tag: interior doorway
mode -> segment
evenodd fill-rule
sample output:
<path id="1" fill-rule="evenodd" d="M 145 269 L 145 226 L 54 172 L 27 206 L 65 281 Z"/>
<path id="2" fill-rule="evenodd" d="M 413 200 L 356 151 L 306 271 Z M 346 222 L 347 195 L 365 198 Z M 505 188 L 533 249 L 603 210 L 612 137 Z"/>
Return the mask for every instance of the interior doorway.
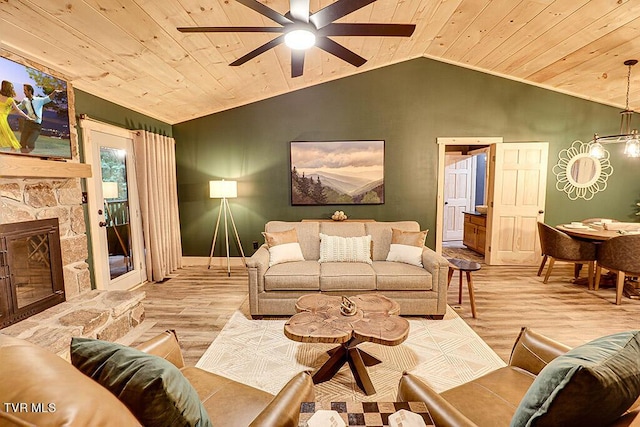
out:
<path id="1" fill-rule="evenodd" d="M 487 205 L 489 194 L 488 190 L 489 184 L 488 154 L 490 145 L 502 142 L 502 138 L 438 138 L 439 149 L 438 190 L 438 212 L 436 220 L 436 251 L 442 254 L 444 246 L 449 251 L 464 251 L 467 259 L 484 260 L 484 255 L 472 251 L 463 244 L 465 224 L 465 212 L 474 212 L 477 205 Z"/>

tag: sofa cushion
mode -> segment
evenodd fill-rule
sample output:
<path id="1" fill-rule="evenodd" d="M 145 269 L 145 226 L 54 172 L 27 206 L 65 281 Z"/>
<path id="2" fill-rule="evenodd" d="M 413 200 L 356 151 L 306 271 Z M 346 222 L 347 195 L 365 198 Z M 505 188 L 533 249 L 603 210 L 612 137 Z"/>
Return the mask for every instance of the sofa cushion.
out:
<path id="1" fill-rule="evenodd" d="M 9 412 L 6 416 L 0 415 L 0 425 L 25 425 L 20 422 L 38 426 L 105 426 L 112 425 L 120 427 L 141 426 L 139 422 L 127 407 L 108 391 L 73 367 L 70 363 L 46 349 L 29 342 L 0 333 L 0 365 L 3 375 L 0 381 L 0 400 L 5 406 L 0 406 L 0 412 Z M 9 403 L 20 404 L 28 404 L 29 411 L 12 410 L 12 406 L 6 407 Z M 43 404 L 40 411 L 33 411 L 33 405 Z"/>
<path id="2" fill-rule="evenodd" d="M 371 236 L 348 237 L 332 236 L 320 233 L 320 256 L 319 263 L 332 262 L 345 262 L 356 263 L 363 262 L 371 265 Z"/>
<path id="3" fill-rule="evenodd" d="M 640 331 L 628 331 L 599 338 L 569 351 L 550 362 L 539 374 L 520 403 L 511 422 L 511 426 L 536 426 L 609 425 L 626 411 L 640 395 Z"/>
<path id="4" fill-rule="evenodd" d="M 316 261 L 301 261 L 299 262 L 291 262 L 272 266 L 266 272 L 264 278 L 264 286 L 266 291 L 283 290 L 309 290 L 316 291 L 320 289 L 320 264 Z"/>
<path id="5" fill-rule="evenodd" d="M 363 222 L 344 222 L 330 221 L 328 222 L 321 222 L 320 224 L 319 233 L 330 235 L 345 237 L 352 237 L 363 236 L 367 234 L 365 231 L 365 226 Z"/>
<path id="6" fill-rule="evenodd" d="M 147 427 L 152 426 L 178 425 L 204 427 L 212 425 L 207 413 L 200 400 L 196 391 L 176 366 L 160 357 L 144 353 L 136 349 L 115 343 L 85 338 L 73 338 L 71 344 L 71 361 L 79 370 L 110 391 L 131 410 L 141 423 Z"/>
<path id="7" fill-rule="evenodd" d="M 392 231 L 392 238 L 389 253 L 385 261 L 406 263 L 420 267 L 423 267 L 422 260 L 422 254 L 428 230 L 416 232 L 412 232 L 400 230 L 393 228 Z"/>
<path id="8" fill-rule="evenodd" d="M 390 247 L 392 235 L 392 228 L 407 231 L 420 231 L 420 227 L 418 223 L 414 221 L 398 221 L 396 222 L 369 222 L 365 223 L 365 234 L 372 235 L 372 259 L 375 261 L 382 261 L 386 260 Z"/>
<path id="9" fill-rule="evenodd" d="M 377 289 L 382 291 L 393 290 L 423 290 L 425 291 L 433 289 L 432 275 L 428 271 L 423 268 L 406 264 L 405 263 L 381 261 L 374 261 L 372 265 L 376 275 L 376 283 Z"/>
<path id="10" fill-rule="evenodd" d="M 314 221 L 306 222 L 297 222 L 271 221 L 265 225 L 265 232 L 278 232 L 295 229 L 297 234 L 298 240 L 305 260 L 319 260 L 319 248 L 320 244 L 319 233 L 319 223 Z"/>
<path id="11" fill-rule="evenodd" d="M 375 272 L 369 264 L 363 263 L 351 263 L 329 262 L 320 264 L 320 289 L 323 291 L 351 291 L 376 290 L 376 281 Z"/>
<path id="12" fill-rule="evenodd" d="M 269 261 L 269 267 L 281 263 L 297 261 L 304 261 L 304 259 L 298 239 L 296 230 L 293 227 L 292 229 L 280 232 L 262 232 L 263 235 L 267 244 L 270 256 Z"/>

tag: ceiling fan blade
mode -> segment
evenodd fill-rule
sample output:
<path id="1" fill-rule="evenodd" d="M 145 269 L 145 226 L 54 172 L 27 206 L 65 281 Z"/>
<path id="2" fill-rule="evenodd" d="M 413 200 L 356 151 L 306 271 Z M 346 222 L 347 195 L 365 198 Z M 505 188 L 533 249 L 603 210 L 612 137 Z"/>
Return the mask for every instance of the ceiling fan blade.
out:
<path id="1" fill-rule="evenodd" d="M 265 32 L 270 33 L 281 32 L 285 31 L 283 27 L 178 27 L 177 30 L 184 33 L 216 32 L 219 32 L 223 33 L 228 32 Z"/>
<path id="2" fill-rule="evenodd" d="M 316 42 L 316 46 L 325 51 L 357 67 L 363 65 L 367 60 L 341 45 L 330 39 L 326 37 L 317 37 Z"/>
<path id="3" fill-rule="evenodd" d="M 410 37 L 413 33 L 415 29 L 415 24 L 384 24 L 362 23 L 333 23 L 324 27 L 318 31 L 318 35 L 323 36 L 391 36 Z"/>
<path id="4" fill-rule="evenodd" d="M 309 22 L 310 9 L 309 6 L 309 0 L 290 0 L 290 15 L 295 19 L 307 23 Z"/>
<path id="5" fill-rule="evenodd" d="M 281 14 L 261 3 L 256 0 L 236 0 L 240 3 L 265 16 L 281 25 L 285 25 L 293 23 L 292 21 Z"/>
<path id="6" fill-rule="evenodd" d="M 237 66 L 241 65 L 263 53 L 272 48 L 280 44 L 284 41 L 284 35 L 281 35 L 266 43 L 243 56 L 239 58 L 230 64 L 230 66 Z"/>
<path id="7" fill-rule="evenodd" d="M 315 13 L 310 16 L 310 21 L 314 24 L 317 29 L 319 29 L 331 23 L 336 20 L 353 12 L 375 1 L 376 0 L 338 0 Z"/>
<path id="8" fill-rule="evenodd" d="M 301 76 L 303 73 L 304 63 L 305 51 L 301 50 L 291 49 L 291 77 L 293 78 Z"/>

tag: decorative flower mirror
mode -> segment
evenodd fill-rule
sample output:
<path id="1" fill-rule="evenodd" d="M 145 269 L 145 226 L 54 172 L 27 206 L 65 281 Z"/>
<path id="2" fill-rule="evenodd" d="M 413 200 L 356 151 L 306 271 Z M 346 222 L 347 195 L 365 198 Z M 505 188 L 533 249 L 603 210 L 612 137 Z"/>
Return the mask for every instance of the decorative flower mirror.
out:
<path id="1" fill-rule="evenodd" d="M 553 167 L 553 171 L 557 178 L 556 188 L 560 191 L 565 192 L 571 200 L 576 200 L 580 198 L 587 200 L 591 200 L 597 192 L 606 190 L 607 184 L 607 179 L 613 173 L 613 168 L 609 161 L 609 154 L 605 149 L 603 158 L 597 159 L 589 155 L 589 144 L 577 140 L 572 143 L 570 148 L 561 150 L 559 154 L 559 162 Z"/>

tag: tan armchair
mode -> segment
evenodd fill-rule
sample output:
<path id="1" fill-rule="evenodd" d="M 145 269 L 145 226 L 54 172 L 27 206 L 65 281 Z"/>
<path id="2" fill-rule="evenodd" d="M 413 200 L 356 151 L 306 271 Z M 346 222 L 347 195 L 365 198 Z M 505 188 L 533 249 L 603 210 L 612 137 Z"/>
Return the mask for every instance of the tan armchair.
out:
<path id="1" fill-rule="evenodd" d="M 616 305 L 620 304 L 626 276 L 631 275 L 640 276 L 640 235 L 622 235 L 605 241 L 598 246 L 597 255 L 597 263 L 595 281 L 595 290 L 599 289 L 602 267 L 617 274 L 616 286 Z"/>
<path id="2" fill-rule="evenodd" d="M 481 377 L 451 389 L 438 393 L 418 378 L 405 372 L 399 382 L 398 401 L 422 401 L 426 403 L 435 424 L 440 427 L 454 426 L 461 427 L 509 426 L 523 398 L 538 375 L 552 360 L 568 351 L 569 347 L 550 339 L 527 328 L 523 328 L 514 345 L 508 365 L 493 371 Z M 640 425 L 640 412 L 638 408 L 639 399 L 611 425 L 618 426 Z M 548 420 L 535 425 L 549 425 Z M 565 400 L 564 405 L 572 405 Z"/>
<path id="3" fill-rule="evenodd" d="M 14 406 L 0 406 L 0 426 L 100 426 L 116 426 L 120 427 L 141 426 L 139 422 L 128 407 L 107 389 L 55 354 L 37 345 L 0 333 L 0 402 L 14 402 Z M 213 424 L 218 425 L 244 427 L 297 427 L 301 402 L 314 400 L 313 383 L 310 374 L 305 371 L 294 376 L 276 396 L 249 386 L 195 367 L 185 367 L 181 351 L 175 335 L 172 331 L 167 331 L 140 345 L 137 349 L 163 358 L 172 363 L 179 369 L 196 391 Z M 20 405 L 27 405 L 31 409 L 32 404 L 44 405 L 44 411 L 24 411 Z M 46 411 L 52 407 L 56 411 Z"/>
<path id="4" fill-rule="evenodd" d="M 543 259 L 537 275 L 540 275 L 544 267 L 545 261 L 549 258 L 549 265 L 543 281 L 543 283 L 547 283 L 556 260 L 573 263 L 575 264 L 575 277 L 578 277 L 580 267 L 584 264 L 588 264 L 588 285 L 589 289 L 593 289 L 596 254 L 596 246 L 594 243 L 575 239 L 560 230 L 538 221 L 538 228 L 540 239 Z"/>

